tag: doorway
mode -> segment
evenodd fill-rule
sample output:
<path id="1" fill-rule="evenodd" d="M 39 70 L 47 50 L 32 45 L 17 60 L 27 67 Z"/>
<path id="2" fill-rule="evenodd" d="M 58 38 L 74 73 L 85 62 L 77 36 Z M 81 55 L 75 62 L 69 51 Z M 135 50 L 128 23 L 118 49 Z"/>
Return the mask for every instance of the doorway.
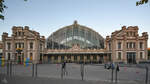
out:
<path id="1" fill-rule="evenodd" d="M 127 52 L 127 63 L 132 64 L 136 64 L 136 52 Z"/>

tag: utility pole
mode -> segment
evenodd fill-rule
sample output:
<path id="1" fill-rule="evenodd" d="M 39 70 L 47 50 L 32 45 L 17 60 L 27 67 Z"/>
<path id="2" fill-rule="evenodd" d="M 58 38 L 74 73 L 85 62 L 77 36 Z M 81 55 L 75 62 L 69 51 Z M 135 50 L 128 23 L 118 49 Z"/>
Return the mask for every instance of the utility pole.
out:
<path id="1" fill-rule="evenodd" d="M 145 84 L 148 84 L 148 75 L 149 69 L 147 65 L 146 66 L 146 77 Z"/>

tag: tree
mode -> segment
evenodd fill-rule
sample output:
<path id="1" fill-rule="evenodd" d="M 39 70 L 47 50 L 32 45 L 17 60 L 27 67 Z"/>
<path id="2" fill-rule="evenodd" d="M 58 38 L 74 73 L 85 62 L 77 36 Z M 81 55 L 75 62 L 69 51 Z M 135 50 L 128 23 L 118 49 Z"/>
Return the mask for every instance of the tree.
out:
<path id="1" fill-rule="evenodd" d="M 0 0 L 0 19 L 4 20 L 4 16 L 1 14 L 3 13 L 5 8 L 7 8 L 4 4 L 4 0 Z"/>
<path id="2" fill-rule="evenodd" d="M 136 2 L 136 6 L 137 6 L 148 3 L 148 0 L 141 0 Z"/>
<path id="3" fill-rule="evenodd" d="M 0 19 L 3 20 L 4 20 L 4 15 L 2 13 L 5 11 L 3 10 L 7 8 L 8 7 L 4 4 L 4 0 L 0 0 Z M 23 0 L 26 1 L 28 0 Z"/>

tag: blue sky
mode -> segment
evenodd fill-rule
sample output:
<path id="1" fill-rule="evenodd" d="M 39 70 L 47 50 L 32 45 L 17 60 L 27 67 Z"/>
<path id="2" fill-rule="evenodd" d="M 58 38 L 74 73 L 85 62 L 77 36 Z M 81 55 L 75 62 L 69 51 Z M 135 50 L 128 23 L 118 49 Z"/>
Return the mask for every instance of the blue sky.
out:
<path id="1" fill-rule="evenodd" d="M 1 36 L 3 32 L 8 32 L 10 36 L 11 34 L 11 30 L 12 26 L 29 26 L 31 30 L 32 29 L 39 32 L 46 37 L 47 37 L 53 32 L 65 26 L 73 24 L 73 20 L 77 20 L 79 24 L 84 25 L 93 29 L 98 32 L 105 38 L 105 36 L 110 35 L 113 31 L 121 29 L 121 26 L 138 26 L 140 35 L 141 35 L 142 32 L 148 32 L 149 35 L 150 33 L 150 2 L 141 6 L 137 6 L 135 5 L 137 0 L 27 0 L 29 1 L 25 2 L 22 0 L 5 0 L 5 3 L 8 7 L 3 14 L 5 15 L 5 19 L 4 21 L 0 20 L 0 25 L 1 31 L 0 29 L 0 34 Z M 150 39 L 148 42 L 150 48 Z"/>

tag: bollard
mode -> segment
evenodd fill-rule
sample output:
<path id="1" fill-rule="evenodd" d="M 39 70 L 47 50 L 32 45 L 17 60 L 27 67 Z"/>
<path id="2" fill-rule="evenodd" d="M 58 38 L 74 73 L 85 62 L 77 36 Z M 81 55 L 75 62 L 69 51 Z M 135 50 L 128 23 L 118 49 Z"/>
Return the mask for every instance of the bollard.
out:
<path id="1" fill-rule="evenodd" d="M 112 77 L 111 81 L 113 82 L 113 77 L 114 73 L 113 75 L 115 67 L 113 63 L 111 65 L 112 73 Z"/>
<path id="2" fill-rule="evenodd" d="M 111 81 L 113 82 L 113 75 L 114 69 L 112 67 L 112 77 Z"/>
<path id="3" fill-rule="evenodd" d="M 149 70 L 147 64 L 146 67 L 146 77 L 145 84 L 148 84 L 148 72 Z"/>
<path id="4" fill-rule="evenodd" d="M 34 77 L 34 64 L 32 64 L 32 77 Z"/>
<path id="5" fill-rule="evenodd" d="M 81 64 L 81 77 L 83 81 L 84 75 L 84 64 Z"/>
<path id="6" fill-rule="evenodd" d="M 64 76 L 63 72 L 64 74 L 63 69 L 62 67 L 61 70 L 61 79 L 63 79 L 63 74 Z"/>
<path id="7" fill-rule="evenodd" d="M 12 61 L 10 61 L 10 76 L 12 76 Z"/>
<path id="8" fill-rule="evenodd" d="M 37 77 L 37 62 L 35 65 L 35 77 Z"/>
<path id="9" fill-rule="evenodd" d="M 115 81 L 117 84 L 118 80 L 117 82 L 118 78 L 118 74 L 117 74 L 119 70 L 120 72 L 119 66 L 117 63 L 116 72 L 116 77 Z"/>
<path id="10" fill-rule="evenodd" d="M 117 72 L 118 72 L 116 68 L 116 76 L 115 81 L 117 84 Z"/>
<path id="11" fill-rule="evenodd" d="M 9 77 L 9 65 L 10 65 L 8 60 L 7 63 L 7 74 Z"/>

